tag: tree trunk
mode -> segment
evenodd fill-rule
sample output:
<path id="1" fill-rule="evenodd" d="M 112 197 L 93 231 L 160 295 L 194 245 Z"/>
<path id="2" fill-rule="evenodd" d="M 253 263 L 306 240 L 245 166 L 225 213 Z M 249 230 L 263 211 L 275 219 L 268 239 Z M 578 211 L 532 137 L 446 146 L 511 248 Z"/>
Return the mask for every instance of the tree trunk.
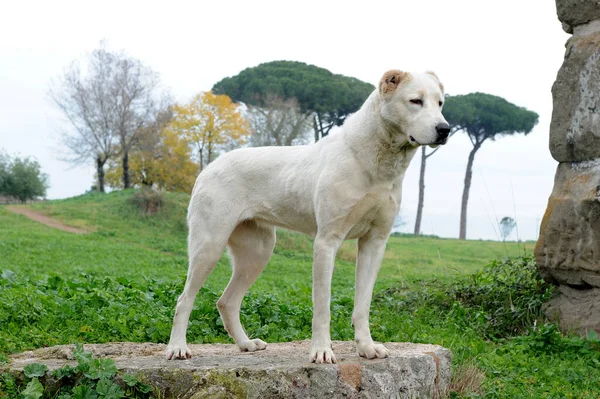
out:
<path id="1" fill-rule="evenodd" d="M 324 131 L 324 130 L 322 122 L 322 119 L 319 114 L 318 123 L 319 121 L 319 127 L 320 137 L 323 138 L 328 134 Z"/>
<path id="2" fill-rule="evenodd" d="M 421 226 L 422 216 L 424 204 L 425 177 L 426 163 L 426 150 L 425 146 L 422 146 L 422 152 L 420 173 L 419 182 L 419 196 L 417 214 L 415 223 L 414 234 L 418 236 L 421 232 Z"/>
<path id="3" fill-rule="evenodd" d="M 97 188 L 96 186 L 97 191 L 104 193 L 105 192 L 104 183 L 104 171 L 103 167 L 106 161 L 101 158 L 102 157 L 97 157 L 96 161 L 97 173 Z"/>
<path id="4" fill-rule="evenodd" d="M 315 143 L 318 142 L 319 138 L 319 131 L 317 123 L 316 115 L 317 114 L 313 115 L 313 125 L 315 137 Z"/>
<path id="5" fill-rule="evenodd" d="M 122 160 L 123 174 L 123 179 L 124 189 L 126 189 L 130 188 L 130 179 L 129 162 L 128 151 L 124 151 Z"/>
<path id="6" fill-rule="evenodd" d="M 199 171 L 202 172 L 203 168 L 203 158 L 204 160 L 203 153 L 203 148 L 200 148 L 199 151 L 199 161 L 200 165 Z"/>
<path id="7" fill-rule="evenodd" d="M 153 184 L 153 182 L 148 180 L 148 179 L 144 177 L 141 182 L 141 184 L 145 187 L 152 188 Z"/>
<path id="8" fill-rule="evenodd" d="M 460 224 L 460 228 L 459 239 L 464 240 L 466 239 L 467 215 L 467 209 L 469 196 L 469 192 L 471 184 L 472 178 L 472 168 L 474 160 L 475 154 L 481 146 L 481 143 L 476 143 L 473 148 L 469 155 L 468 160 L 464 181 L 464 187 L 463 191 L 461 209 Z"/>

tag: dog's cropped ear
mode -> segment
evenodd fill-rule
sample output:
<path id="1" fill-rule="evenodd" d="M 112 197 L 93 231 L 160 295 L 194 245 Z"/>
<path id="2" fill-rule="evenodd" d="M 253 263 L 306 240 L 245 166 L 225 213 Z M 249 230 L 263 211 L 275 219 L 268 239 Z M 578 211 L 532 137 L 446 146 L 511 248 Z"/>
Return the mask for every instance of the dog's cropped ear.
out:
<path id="1" fill-rule="evenodd" d="M 441 88 L 442 93 L 444 93 L 444 87 L 439 78 L 433 71 L 426 71 L 426 74 L 428 74 L 432 76 L 436 79 L 439 84 L 440 90 Z"/>
<path id="2" fill-rule="evenodd" d="M 393 93 L 402 81 L 404 81 L 409 78 L 410 74 L 399 70 L 390 70 L 385 73 L 381 79 L 379 85 L 379 90 L 382 95 L 389 94 Z"/>

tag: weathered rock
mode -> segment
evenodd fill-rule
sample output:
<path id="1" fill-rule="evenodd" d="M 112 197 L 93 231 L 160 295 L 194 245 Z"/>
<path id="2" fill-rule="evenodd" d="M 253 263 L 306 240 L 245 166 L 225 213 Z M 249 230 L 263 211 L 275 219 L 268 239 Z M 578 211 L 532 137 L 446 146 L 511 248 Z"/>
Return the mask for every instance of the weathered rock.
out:
<path id="1" fill-rule="evenodd" d="M 564 285 L 559 287 L 560 295 L 553 299 L 546 305 L 545 310 L 546 315 L 552 320 L 556 321 L 564 331 L 574 332 L 584 336 L 590 331 L 594 330 L 600 334 L 600 288 L 575 289 Z"/>
<path id="2" fill-rule="evenodd" d="M 582 30 L 580 34 L 574 35 L 568 42 L 564 61 L 552 88 L 553 100 L 553 110 L 550 131 L 550 150 L 554 159 L 560 162 L 574 162 L 590 160 L 600 158 L 600 24 L 594 24 L 598 26 L 594 29 Z"/>
<path id="3" fill-rule="evenodd" d="M 558 284 L 561 294 L 547 305 L 546 312 L 564 329 L 586 334 L 591 328 L 600 331 L 600 225 L 600 0 L 556 0 L 558 17 L 566 31 L 574 34 L 567 43 L 565 58 L 552 89 L 553 99 L 553 110 L 550 131 L 550 150 L 554 158 L 560 162 L 556 173 L 554 185 L 542 223 L 539 237 L 535 250 L 536 262 L 545 280 Z"/>
<path id="4" fill-rule="evenodd" d="M 596 19 L 600 19 L 600 0 L 556 0 L 556 3 L 558 18 L 563 24 L 563 29 L 568 33 L 573 33 L 573 27 L 584 24 Z"/>
<path id="5" fill-rule="evenodd" d="M 536 262 L 544 279 L 563 285 L 582 287 L 600 287 L 600 160 L 575 163 L 563 163 L 558 166 L 553 190 L 541 225 L 540 234 L 535 250 Z"/>
<path id="6" fill-rule="evenodd" d="M 308 362 L 309 341 L 270 344 L 267 350 L 253 353 L 240 353 L 234 345 L 215 344 L 190 346 L 194 357 L 189 360 L 165 361 L 163 354 L 165 345 L 124 343 L 93 345 L 85 345 L 85 349 L 100 357 L 112 357 L 120 370 L 134 373 L 161 392 L 162 397 L 189 398 L 379 398 L 422 398 L 435 397 L 445 392 L 450 382 L 451 352 L 439 346 L 404 343 L 385 343 L 392 355 L 386 359 L 368 360 L 357 357 L 353 342 L 334 342 L 333 347 L 339 363 L 332 365 L 319 365 Z M 18 374 L 28 364 L 34 362 L 45 363 L 51 370 L 73 362 L 73 345 L 66 345 L 26 352 L 11 357 L 10 372 Z"/>

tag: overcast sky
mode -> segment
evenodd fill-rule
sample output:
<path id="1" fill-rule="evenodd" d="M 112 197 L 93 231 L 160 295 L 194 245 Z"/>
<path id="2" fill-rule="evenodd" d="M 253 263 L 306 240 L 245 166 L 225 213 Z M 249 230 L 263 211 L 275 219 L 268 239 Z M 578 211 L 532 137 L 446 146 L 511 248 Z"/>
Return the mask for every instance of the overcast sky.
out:
<path id="1" fill-rule="evenodd" d="M 556 164 L 548 151 L 548 133 L 552 107 L 551 86 L 562 61 L 567 36 L 557 19 L 554 0 L 515 0 L 493 1 L 471 0 L 338 2 L 305 0 L 301 2 L 268 1 L 105 1 L 72 1 L 4 2 L 0 21 L 0 147 L 9 153 L 34 156 L 50 176 L 49 198 L 63 198 L 81 194 L 93 184 L 93 166 L 72 168 L 58 159 L 63 155 L 57 133 L 64 122 L 45 94 L 49 85 L 73 59 L 84 57 L 105 38 L 109 49 L 122 50 L 144 62 L 160 74 L 162 82 L 177 101 L 185 101 L 198 92 L 208 90 L 221 78 L 237 74 L 244 68 L 275 60 L 297 60 L 326 68 L 333 72 L 355 77 L 375 85 L 388 68 L 415 71 L 433 70 L 439 75 L 450 95 L 479 91 L 501 96 L 540 115 L 539 123 L 529 136 L 504 137 L 494 142 L 486 142 L 476 156 L 468 212 L 468 238 L 498 239 L 494 220 L 507 216 L 517 217 L 520 239 L 535 239 L 552 187 Z M 423 227 L 423 233 L 451 237 L 458 237 L 460 208 L 465 168 L 471 145 L 466 136 L 460 133 L 428 160 Z M 417 207 L 419 160 L 416 156 L 406 175 L 401 213 L 406 221 L 405 231 L 412 231 Z"/>

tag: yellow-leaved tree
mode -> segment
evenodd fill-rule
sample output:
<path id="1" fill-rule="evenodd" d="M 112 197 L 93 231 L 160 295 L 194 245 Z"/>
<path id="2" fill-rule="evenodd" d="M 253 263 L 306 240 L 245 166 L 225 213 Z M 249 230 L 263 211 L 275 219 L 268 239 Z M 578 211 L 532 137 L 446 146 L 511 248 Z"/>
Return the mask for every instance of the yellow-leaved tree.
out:
<path id="1" fill-rule="evenodd" d="M 241 113 L 238 106 L 226 95 L 216 95 L 209 91 L 194 96 L 190 102 L 182 105 L 174 105 L 173 110 L 173 117 L 166 128 L 188 142 L 193 148 L 198 157 L 200 171 L 215 158 L 220 150 L 230 150 L 245 143 L 250 133 L 249 123 Z"/>
<path id="2" fill-rule="evenodd" d="M 186 139 L 178 135 L 176 131 L 166 128 L 173 115 L 172 110 L 167 110 L 159 115 L 155 124 L 144 128 L 138 132 L 138 140 L 129 158 L 130 182 L 132 187 L 150 187 L 170 191 L 191 192 L 197 174 L 198 166 L 191 158 L 191 149 Z M 122 167 L 120 162 L 110 162 L 105 177 L 107 184 L 115 188 L 122 188 Z"/>

